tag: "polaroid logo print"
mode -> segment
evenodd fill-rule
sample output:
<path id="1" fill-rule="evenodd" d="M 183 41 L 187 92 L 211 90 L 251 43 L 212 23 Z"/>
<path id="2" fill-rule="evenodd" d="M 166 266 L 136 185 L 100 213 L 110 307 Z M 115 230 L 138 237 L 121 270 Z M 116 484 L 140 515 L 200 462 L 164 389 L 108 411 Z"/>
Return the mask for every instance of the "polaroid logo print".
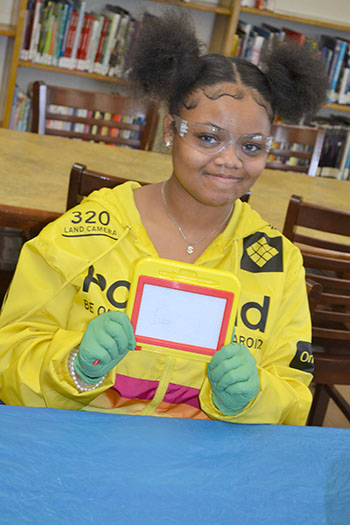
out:
<path id="1" fill-rule="evenodd" d="M 269 308 L 270 302 L 270 297 L 264 296 L 263 305 L 253 301 L 245 303 L 242 307 L 240 312 L 242 321 L 247 328 L 251 330 L 258 330 L 263 333 L 265 331 Z M 248 320 L 249 314 L 253 310 L 257 311 L 259 319 L 254 323 Z"/>
<path id="2" fill-rule="evenodd" d="M 83 287 L 83 292 L 88 293 L 91 285 L 97 285 L 103 293 L 105 291 L 109 303 L 116 308 L 121 309 L 126 308 L 126 301 L 121 302 L 116 299 L 116 296 L 120 288 L 124 288 L 128 291 L 130 288 L 130 282 L 125 280 L 117 280 L 108 286 L 105 278 L 103 275 L 94 272 L 94 267 L 90 265 L 87 276 L 84 278 Z M 264 295 L 263 303 L 262 305 L 257 302 L 251 301 L 242 305 L 240 314 L 243 323 L 249 330 L 257 330 L 264 334 L 266 325 L 270 302 L 270 297 Z M 252 316 L 257 317 L 256 312 L 258 313 L 258 319 L 254 322 L 250 320 Z"/>
<path id="3" fill-rule="evenodd" d="M 122 309 L 126 308 L 127 301 L 120 302 L 116 300 L 115 295 L 119 288 L 124 288 L 128 291 L 130 287 L 130 282 L 125 280 L 120 280 L 113 282 L 108 288 L 105 277 L 103 275 L 96 273 L 94 276 L 94 266 L 89 266 L 88 274 L 85 278 L 83 284 L 83 292 L 88 293 L 91 283 L 97 285 L 102 291 L 106 291 L 106 295 L 108 300 L 115 308 Z"/>

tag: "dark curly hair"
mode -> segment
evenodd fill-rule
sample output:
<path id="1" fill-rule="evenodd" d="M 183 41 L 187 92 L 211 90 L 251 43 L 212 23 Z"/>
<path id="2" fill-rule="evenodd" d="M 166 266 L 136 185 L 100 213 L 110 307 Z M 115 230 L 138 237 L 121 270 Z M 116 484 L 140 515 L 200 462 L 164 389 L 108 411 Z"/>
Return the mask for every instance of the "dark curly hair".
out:
<path id="1" fill-rule="evenodd" d="M 189 95 L 199 88 L 204 88 L 224 82 L 238 83 L 251 90 L 257 102 L 265 107 L 272 122 L 275 113 L 287 122 L 298 123 L 303 119 L 310 120 L 325 101 L 328 85 L 328 81 L 323 64 L 316 52 L 289 41 L 284 41 L 269 48 L 262 58 L 262 64 L 260 68 L 240 57 L 226 57 L 220 54 L 202 54 L 203 45 L 197 39 L 192 20 L 189 16 L 185 16 L 181 10 L 167 9 L 159 17 L 145 13 L 141 32 L 135 47 L 128 76 L 138 94 L 166 101 L 170 113 L 178 113 L 181 107 L 186 106 Z"/>

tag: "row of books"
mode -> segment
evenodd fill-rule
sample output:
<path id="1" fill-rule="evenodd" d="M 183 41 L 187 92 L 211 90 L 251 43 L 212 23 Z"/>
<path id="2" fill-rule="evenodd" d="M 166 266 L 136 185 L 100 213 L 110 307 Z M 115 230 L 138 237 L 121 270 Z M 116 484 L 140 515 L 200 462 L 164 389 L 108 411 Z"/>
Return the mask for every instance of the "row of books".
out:
<path id="1" fill-rule="evenodd" d="M 325 137 L 316 174 L 318 176 L 329 178 L 334 178 L 340 180 L 350 180 L 350 119 L 339 115 L 332 115 L 329 117 L 318 117 L 314 120 L 313 124 L 317 126 L 322 126 L 325 130 Z M 284 158 L 270 154 L 268 157 L 268 162 L 272 162 L 290 166 L 305 166 L 305 160 L 297 157 L 288 157 Z M 307 145 L 283 143 L 274 143 L 274 148 L 303 152 L 310 152 L 311 148 Z"/>
<path id="2" fill-rule="evenodd" d="M 231 53 L 232 56 L 239 56 L 248 60 L 257 65 L 260 65 L 262 56 L 267 47 L 272 45 L 277 40 L 291 39 L 299 45 L 308 46 L 312 49 L 316 50 L 320 57 L 324 63 L 329 82 L 328 97 L 328 103 L 350 104 L 350 40 L 340 38 L 336 38 L 325 34 L 321 34 L 318 40 L 310 38 L 304 33 L 299 32 L 287 27 L 276 27 L 267 23 L 263 23 L 259 26 L 239 20 L 236 34 L 233 39 Z"/>
<path id="3" fill-rule="evenodd" d="M 100 13 L 87 10 L 87 0 L 28 0 L 20 54 L 22 60 L 74 70 L 74 69 L 103 75 L 123 77 L 128 66 L 128 61 L 131 54 L 140 29 L 141 23 L 126 10 L 118 6 L 107 4 Z"/>
<path id="4" fill-rule="evenodd" d="M 317 172 L 318 176 L 330 178 L 335 178 L 341 180 L 350 180 L 350 118 L 340 115 L 332 115 L 329 117 L 317 117 L 314 122 L 326 128 L 326 132 Z"/>
<path id="5" fill-rule="evenodd" d="M 46 125 L 48 129 L 56 129 L 68 131 L 72 131 L 78 133 L 115 137 L 119 137 L 127 139 L 140 139 L 141 132 L 139 131 L 115 128 L 111 128 L 107 126 L 99 126 L 95 124 L 91 125 L 77 122 L 70 122 L 52 119 L 46 121 Z M 112 114 L 108 112 L 93 111 L 82 108 L 75 108 L 64 106 L 51 104 L 48 109 L 51 114 L 70 115 L 85 118 L 93 118 L 107 121 L 114 120 L 112 121 L 132 124 L 145 124 L 145 118 L 130 115 Z M 114 145 L 114 143 L 109 143 Z"/>
<path id="6" fill-rule="evenodd" d="M 240 19 L 238 22 L 236 34 L 234 36 L 232 44 L 231 53 L 232 56 L 239 56 L 248 60 L 258 66 L 261 64 L 261 58 L 267 47 L 273 45 L 274 42 L 283 40 L 286 36 L 285 28 L 278 28 L 267 23 L 263 23 L 259 26 L 248 23 Z"/>
<path id="7" fill-rule="evenodd" d="M 53 119 L 50 119 L 45 122 L 48 129 L 56 129 L 80 133 L 115 137 L 119 137 L 127 139 L 140 139 L 141 131 L 113 128 L 102 126 L 92 125 L 75 122 L 76 123 Z M 54 114 L 78 116 L 78 117 L 99 119 L 108 121 L 111 120 L 131 124 L 145 124 L 145 117 L 138 117 L 130 115 L 113 114 L 105 112 L 93 111 L 82 108 L 75 108 L 51 104 L 48 109 L 50 113 Z M 31 131 L 32 103 L 31 95 L 24 93 L 16 86 L 14 97 L 10 121 L 10 129 L 21 131 Z"/>

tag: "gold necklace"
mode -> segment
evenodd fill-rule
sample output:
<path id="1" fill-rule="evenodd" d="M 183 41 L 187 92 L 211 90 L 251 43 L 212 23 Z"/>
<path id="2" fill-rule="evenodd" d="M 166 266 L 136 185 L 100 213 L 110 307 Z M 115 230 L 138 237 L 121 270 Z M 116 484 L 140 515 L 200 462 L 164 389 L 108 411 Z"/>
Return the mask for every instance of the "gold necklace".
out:
<path id="1" fill-rule="evenodd" d="M 171 221 L 175 224 L 177 228 L 183 239 L 188 245 L 186 249 L 187 253 L 191 255 L 194 251 L 194 246 L 205 240 L 213 235 L 222 228 L 222 227 L 228 220 L 232 212 L 233 208 L 233 203 L 229 212 L 222 223 L 215 229 L 199 239 L 192 242 L 188 240 L 182 228 L 178 223 L 174 216 L 170 212 L 167 205 L 164 188 L 167 181 L 163 181 L 161 188 L 161 193 L 164 206 L 166 212 Z"/>

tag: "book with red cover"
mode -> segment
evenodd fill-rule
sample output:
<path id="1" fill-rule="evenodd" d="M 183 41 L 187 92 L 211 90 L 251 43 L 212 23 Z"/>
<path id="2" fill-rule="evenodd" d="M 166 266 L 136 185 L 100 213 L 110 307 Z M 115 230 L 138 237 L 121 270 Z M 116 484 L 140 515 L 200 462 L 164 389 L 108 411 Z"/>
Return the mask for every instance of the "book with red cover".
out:
<path id="1" fill-rule="evenodd" d="M 91 13 L 85 13 L 84 22 L 82 29 L 81 35 L 81 39 L 77 54 L 77 68 L 81 70 L 85 70 L 87 55 L 91 38 L 93 25 L 95 20 L 95 15 Z"/>
<path id="2" fill-rule="evenodd" d="M 67 38 L 67 41 L 65 49 L 64 58 L 69 58 L 71 57 L 74 41 L 76 31 L 77 27 L 77 23 L 79 15 L 78 11 L 73 11 L 71 21 Z"/>
<path id="3" fill-rule="evenodd" d="M 95 57 L 95 64 L 99 64 L 101 61 L 103 48 L 109 28 L 111 20 L 107 17 L 104 17 L 104 19 L 101 32 L 98 46 L 97 51 Z M 97 71 L 97 69 L 94 70 Z"/>
<path id="4" fill-rule="evenodd" d="M 81 54 L 81 59 L 85 61 L 87 58 L 89 48 L 92 35 L 92 32 L 95 20 L 95 15 L 91 13 L 92 14 L 88 14 L 87 28 L 86 29 L 85 40 L 82 47 Z"/>
<path id="5" fill-rule="evenodd" d="M 285 38 L 288 39 L 292 40 L 301 46 L 305 44 L 306 35 L 297 31 L 295 31 L 286 27 L 282 27 L 282 31 L 283 30 L 285 34 Z"/>
<path id="6" fill-rule="evenodd" d="M 82 50 L 85 43 L 87 31 L 89 14 L 85 12 L 84 16 L 80 34 L 79 42 L 77 50 L 76 59 L 81 59 Z"/>

